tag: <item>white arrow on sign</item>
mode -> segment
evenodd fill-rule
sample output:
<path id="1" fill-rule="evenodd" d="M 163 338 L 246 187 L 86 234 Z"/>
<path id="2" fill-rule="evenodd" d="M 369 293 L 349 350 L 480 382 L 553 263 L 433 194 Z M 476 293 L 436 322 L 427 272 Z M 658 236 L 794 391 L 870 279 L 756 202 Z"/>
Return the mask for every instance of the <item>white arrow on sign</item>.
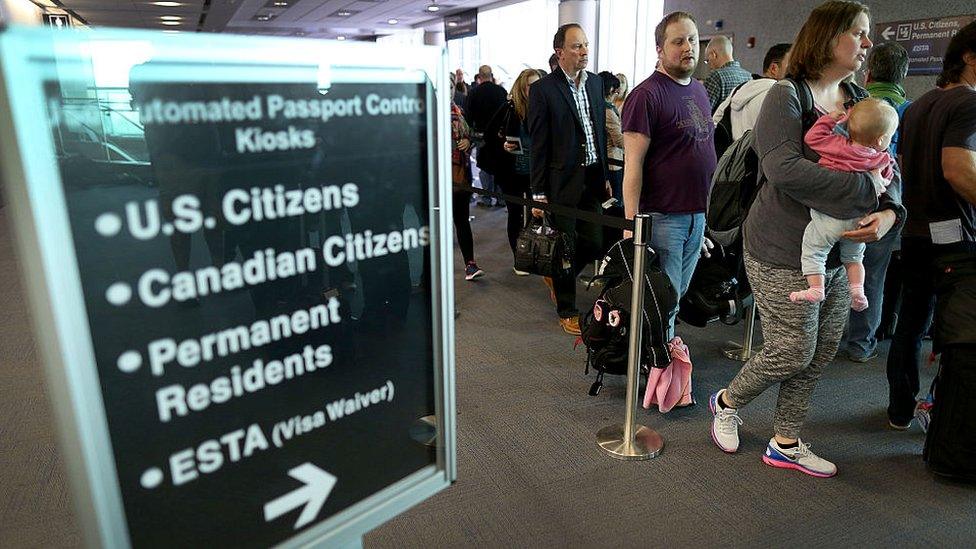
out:
<path id="1" fill-rule="evenodd" d="M 295 509 L 304 505 L 304 508 L 293 528 L 298 529 L 309 523 L 317 516 L 337 481 L 337 477 L 310 463 L 305 463 L 290 470 L 287 474 L 306 485 L 267 503 L 264 507 L 264 515 L 267 523 Z"/>
<path id="2" fill-rule="evenodd" d="M 889 41 L 891 40 L 891 37 L 894 33 L 893 29 L 889 26 L 881 33 L 884 40 Z"/>

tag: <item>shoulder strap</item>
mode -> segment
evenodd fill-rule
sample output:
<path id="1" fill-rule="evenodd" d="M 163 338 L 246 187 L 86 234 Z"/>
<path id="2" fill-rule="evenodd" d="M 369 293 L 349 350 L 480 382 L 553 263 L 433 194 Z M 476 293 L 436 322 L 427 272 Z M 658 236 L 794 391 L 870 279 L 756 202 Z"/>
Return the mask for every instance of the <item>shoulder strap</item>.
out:
<path id="1" fill-rule="evenodd" d="M 814 124 L 818 117 L 813 98 L 812 93 L 805 81 L 798 81 L 791 77 L 786 78 L 791 82 L 795 89 L 800 103 L 801 113 L 801 137 L 800 139 L 801 151 L 806 147 L 804 137 L 807 132 Z"/>
<path id="2" fill-rule="evenodd" d="M 858 102 L 868 97 L 868 92 L 863 88 L 849 81 L 843 81 L 841 84 L 845 92 L 851 99 L 846 102 L 844 106 L 848 109 Z"/>
<path id="3" fill-rule="evenodd" d="M 732 135 L 732 124 L 731 120 L 732 102 L 734 96 L 748 81 L 739 84 L 729 94 L 725 109 L 723 111 L 722 120 L 719 122 L 726 127 L 730 136 Z"/>
<path id="4" fill-rule="evenodd" d="M 814 110 L 814 104 L 811 91 L 804 81 L 798 81 L 791 77 L 788 78 L 794 87 L 797 93 L 799 100 L 801 109 L 801 113 L 806 113 Z"/>
<path id="5" fill-rule="evenodd" d="M 732 98 L 735 94 L 737 92 L 746 84 L 752 81 L 753 80 L 748 80 L 744 82 L 743 82 L 738 85 L 730 92 L 729 97 Z"/>
<path id="6" fill-rule="evenodd" d="M 485 133 L 486 138 L 496 123 L 499 117 L 503 112 L 507 115 L 511 101 L 506 99 L 496 110 L 491 117 L 484 128 L 480 129 Z M 502 119 L 504 122 L 505 118 Z"/>

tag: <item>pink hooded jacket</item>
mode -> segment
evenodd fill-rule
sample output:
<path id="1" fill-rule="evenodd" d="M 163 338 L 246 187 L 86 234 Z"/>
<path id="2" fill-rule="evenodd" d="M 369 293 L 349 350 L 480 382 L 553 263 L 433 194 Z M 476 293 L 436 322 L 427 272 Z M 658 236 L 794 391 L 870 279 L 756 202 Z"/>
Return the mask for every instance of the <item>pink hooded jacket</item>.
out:
<path id="1" fill-rule="evenodd" d="M 894 174 L 892 166 L 893 159 L 886 150 L 880 151 L 852 142 L 849 138 L 834 131 L 835 126 L 848 120 L 846 115 L 836 121 L 828 114 L 820 117 L 806 135 L 805 140 L 806 144 L 820 155 L 819 165 L 836 171 L 849 172 L 867 172 L 881 167 L 881 175 L 885 182 L 890 182 Z"/>

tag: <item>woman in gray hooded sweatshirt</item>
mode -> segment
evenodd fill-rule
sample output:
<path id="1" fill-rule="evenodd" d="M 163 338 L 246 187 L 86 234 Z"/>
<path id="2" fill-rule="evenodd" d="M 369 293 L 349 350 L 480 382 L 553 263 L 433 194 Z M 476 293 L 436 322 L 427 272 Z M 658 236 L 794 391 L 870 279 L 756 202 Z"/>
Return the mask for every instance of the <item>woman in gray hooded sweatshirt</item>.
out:
<path id="1" fill-rule="evenodd" d="M 851 301 L 846 278 L 835 247 L 828 259 L 825 280 L 825 300 L 820 303 L 790 303 L 789 293 L 807 288 L 800 264 L 802 238 L 812 208 L 838 218 L 862 218 L 859 229 L 845 233 L 848 239 L 859 242 L 876 241 L 906 217 L 900 202 L 900 175 L 897 171 L 887 193 L 877 198 L 872 181 L 879 173 L 843 173 L 818 166 L 818 155 L 803 144 L 804 130 L 812 124 L 811 117 L 851 107 L 853 86 L 846 81 L 861 67 L 872 44 L 869 38 L 870 24 L 868 7 L 856 1 L 831 0 L 814 9 L 797 36 L 790 57 L 788 79 L 779 82 L 769 90 L 755 128 L 757 151 L 765 181 L 743 226 L 746 270 L 760 314 L 764 344 L 762 351 L 747 362 L 728 386 L 709 397 L 709 407 L 713 414 L 711 437 L 723 452 L 734 453 L 739 447 L 738 426 L 742 423 L 737 411 L 773 385 L 779 385 L 772 436 L 762 458 L 767 465 L 796 470 L 818 477 L 832 477 L 837 471 L 835 464 L 812 453 L 799 434 L 809 408 L 810 396 L 825 367 L 836 355 Z M 812 95 L 815 112 L 803 113 L 796 85 L 806 87 Z"/>

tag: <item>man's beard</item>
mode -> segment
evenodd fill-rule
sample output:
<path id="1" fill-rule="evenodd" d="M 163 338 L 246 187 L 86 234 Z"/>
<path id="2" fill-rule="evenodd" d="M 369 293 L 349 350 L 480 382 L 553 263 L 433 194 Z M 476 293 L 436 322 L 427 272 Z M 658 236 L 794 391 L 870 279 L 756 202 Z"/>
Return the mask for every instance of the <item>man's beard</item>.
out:
<path id="1" fill-rule="evenodd" d="M 673 65 L 662 62 L 662 68 L 672 77 L 678 79 L 684 79 L 693 75 L 697 65 L 697 61 L 687 68 L 685 68 L 681 63 Z"/>

